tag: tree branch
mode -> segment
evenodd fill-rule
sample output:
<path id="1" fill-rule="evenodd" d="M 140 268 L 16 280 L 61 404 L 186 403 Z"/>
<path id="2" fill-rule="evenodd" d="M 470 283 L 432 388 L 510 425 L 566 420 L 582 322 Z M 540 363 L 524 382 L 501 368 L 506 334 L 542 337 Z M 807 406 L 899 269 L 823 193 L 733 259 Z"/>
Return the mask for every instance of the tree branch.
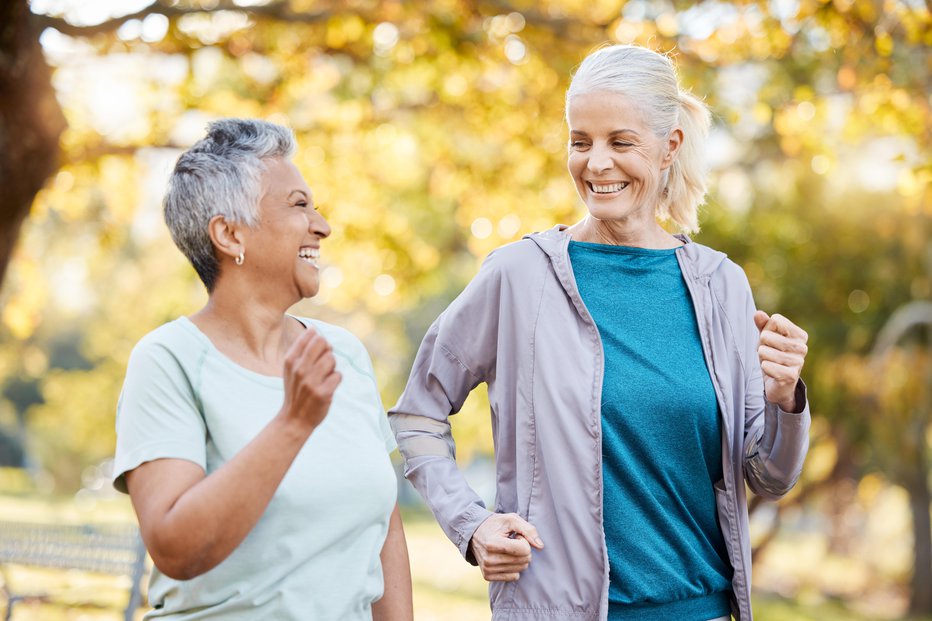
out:
<path id="1" fill-rule="evenodd" d="M 149 15 L 158 14 L 170 19 L 189 14 L 207 14 L 222 11 L 229 11 L 249 14 L 261 18 L 270 19 L 292 23 L 317 23 L 327 19 L 336 13 L 329 11 L 299 13 L 292 11 L 286 1 L 282 0 L 265 5 L 244 7 L 234 4 L 232 0 L 221 0 L 214 8 L 182 7 L 169 5 L 165 0 L 158 0 L 151 5 L 136 12 L 107 20 L 99 24 L 83 26 L 72 24 L 62 17 L 37 14 L 31 16 L 34 24 L 39 30 L 49 27 L 53 28 L 66 35 L 78 37 L 90 37 L 95 35 L 114 32 L 124 24 L 135 19 L 142 19 Z"/>

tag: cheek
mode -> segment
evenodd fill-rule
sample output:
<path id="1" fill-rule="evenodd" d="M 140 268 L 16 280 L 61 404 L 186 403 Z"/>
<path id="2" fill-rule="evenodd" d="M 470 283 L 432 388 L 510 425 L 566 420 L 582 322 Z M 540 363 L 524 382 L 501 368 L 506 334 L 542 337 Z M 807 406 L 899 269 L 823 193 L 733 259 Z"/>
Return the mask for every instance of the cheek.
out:
<path id="1" fill-rule="evenodd" d="M 579 180 L 579 176 L 586 165 L 584 159 L 577 154 L 571 153 L 567 159 L 567 168 L 570 174 L 578 184 Z"/>
<path id="2" fill-rule="evenodd" d="M 639 149 L 636 151 L 632 152 L 633 163 L 637 166 L 641 177 L 645 185 L 652 186 L 658 183 L 661 176 L 660 163 L 658 159 L 657 154 L 647 149 Z"/>

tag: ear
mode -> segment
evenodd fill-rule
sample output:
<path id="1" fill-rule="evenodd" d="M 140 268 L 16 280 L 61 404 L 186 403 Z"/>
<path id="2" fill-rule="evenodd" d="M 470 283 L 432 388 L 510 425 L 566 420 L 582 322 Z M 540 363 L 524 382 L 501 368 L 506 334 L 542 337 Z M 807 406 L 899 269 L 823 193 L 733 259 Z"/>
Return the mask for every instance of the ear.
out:
<path id="1" fill-rule="evenodd" d="M 684 135 L 682 129 L 678 127 L 674 127 L 671 131 L 666 142 L 666 150 L 661 163 L 661 171 L 669 168 L 675 161 L 683 141 Z"/>
<path id="2" fill-rule="evenodd" d="M 211 218 L 208 224 L 208 230 L 210 237 L 215 249 L 220 255 L 224 255 L 233 259 L 245 251 L 244 237 L 242 226 L 227 220 L 224 216 L 218 215 Z"/>

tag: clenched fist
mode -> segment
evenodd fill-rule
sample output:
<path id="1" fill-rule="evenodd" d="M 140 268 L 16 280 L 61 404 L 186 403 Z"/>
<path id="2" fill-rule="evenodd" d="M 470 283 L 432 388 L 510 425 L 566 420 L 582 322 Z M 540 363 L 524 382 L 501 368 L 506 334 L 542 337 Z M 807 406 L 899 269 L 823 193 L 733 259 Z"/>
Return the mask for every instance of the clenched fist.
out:
<path id="1" fill-rule="evenodd" d="M 487 581 L 514 581 L 519 579 L 520 573 L 527 568 L 531 560 L 531 547 L 542 549 L 543 544 L 535 527 L 513 512 L 508 514 L 494 514 L 485 520 L 476 530 L 470 542 L 470 547 Z"/>
<path id="2" fill-rule="evenodd" d="M 312 328 L 308 327 L 306 331 L 292 344 L 285 356 L 284 371 L 284 381 L 285 397 L 282 411 L 287 415 L 308 426 L 313 430 L 321 423 L 328 413 L 333 395 L 342 378 L 340 373 L 336 371 L 336 361 L 329 343 Z"/>
<path id="3" fill-rule="evenodd" d="M 796 388 L 808 349 L 807 345 L 808 335 L 804 330 L 782 315 L 776 314 L 770 316 L 765 312 L 758 310 L 753 317 L 760 334 L 758 353 L 763 374 L 765 394 L 768 401 L 777 405 L 786 412 L 798 412 L 802 406 L 795 401 Z"/>

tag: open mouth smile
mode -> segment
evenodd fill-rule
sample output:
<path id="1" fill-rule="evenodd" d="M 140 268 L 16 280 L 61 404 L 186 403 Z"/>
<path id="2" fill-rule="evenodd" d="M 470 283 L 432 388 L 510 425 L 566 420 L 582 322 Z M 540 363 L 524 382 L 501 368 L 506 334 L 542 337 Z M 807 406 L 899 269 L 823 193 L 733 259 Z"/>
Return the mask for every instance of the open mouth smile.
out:
<path id="1" fill-rule="evenodd" d="M 319 269 L 319 262 L 320 252 L 318 248 L 308 247 L 306 246 L 299 249 L 298 255 L 300 259 L 318 269 Z"/>
<path id="2" fill-rule="evenodd" d="M 629 185 L 629 182 L 619 182 L 607 184 L 597 184 L 590 181 L 585 181 L 588 187 L 594 194 L 609 194 L 621 191 Z"/>

